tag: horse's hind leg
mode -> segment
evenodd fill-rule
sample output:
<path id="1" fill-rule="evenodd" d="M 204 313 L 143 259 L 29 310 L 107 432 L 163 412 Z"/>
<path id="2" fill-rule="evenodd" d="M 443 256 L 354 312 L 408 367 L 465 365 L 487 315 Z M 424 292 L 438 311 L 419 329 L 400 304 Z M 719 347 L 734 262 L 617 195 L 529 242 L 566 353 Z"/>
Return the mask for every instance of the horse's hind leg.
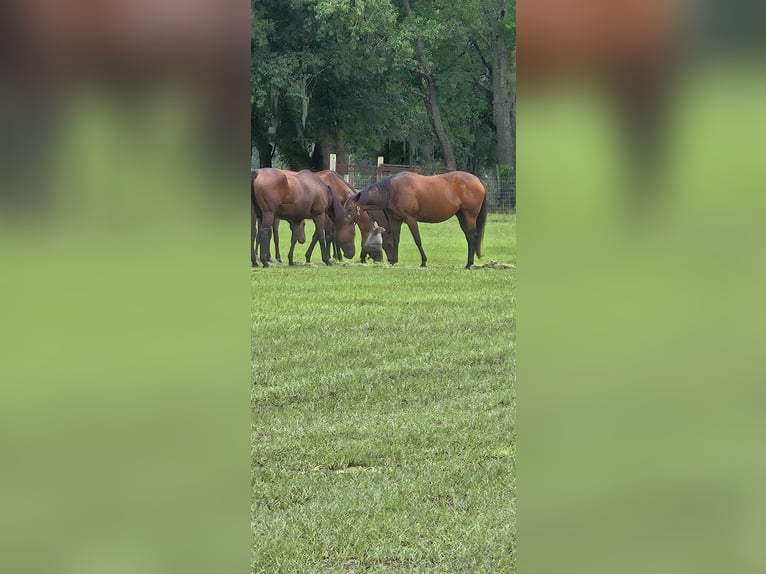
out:
<path id="1" fill-rule="evenodd" d="M 422 244 L 417 223 L 417 220 L 409 216 L 406 221 L 406 222 L 410 230 L 416 245 L 420 253 L 421 257 L 421 263 L 420 267 L 425 269 L 426 265 L 427 258 L 422 247 Z"/>
<path id="2" fill-rule="evenodd" d="M 318 241 L 318 238 L 316 232 L 315 232 L 310 243 L 305 255 L 306 263 L 310 263 L 310 260 L 313 253 L 313 251 Z"/>
<path id="3" fill-rule="evenodd" d="M 325 234 L 325 216 L 324 213 L 312 218 L 315 225 L 315 234 L 320 244 L 322 260 L 326 265 L 330 265 L 330 260 L 328 247 Z"/>
<path id="4" fill-rule="evenodd" d="M 278 233 L 280 221 L 279 219 L 275 217 L 273 227 L 273 237 L 275 253 L 276 260 L 281 263 L 282 262 L 281 257 L 279 246 L 279 233 Z"/>
<path id="5" fill-rule="evenodd" d="M 295 265 L 294 264 L 293 256 L 294 254 L 294 250 L 295 246 L 298 241 L 298 239 L 296 235 L 295 234 L 291 234 L 291 242 L 289 251 L 288 256 L 288 264 L 291 266 Z"/>
<path id="6" fill-rule="evenodd" d="M 468 260 L 465 269 L 469 269 L 473 265 L 478 241 L 478 234 L 475 217 L 467 217 L 463 211 L 458 211 L 456 214 L 467 241 L 468 247 Z"/>
<path id="7" fill-rule="evenodd" d="M 257 241 L 256 241 L 258 229 L 258 219 L 254 214 L 251 221 L 251 263 L 252 267 L 258 267 L 257 258 Z"/>
<path id="8" fill-rule="evenodd" d="M 260 256 L 261 262 L 264 267 L 268 267 L 270 256 L 270 246 L 271 228 L 274 222 L 274 217 L 273 213 L 267 213 L 262 215 L 258 236 L 260 251 Z"/>
<path id="9" fill-rule="evenodd" d="M 389 262 L 392 266 L 398 262 L 398 252 L 401 227 L 402 221 L 390 218 L 388 222 L 390 226 L 391 235 L 392 243 L 392 254 L 391 258 Z"/>

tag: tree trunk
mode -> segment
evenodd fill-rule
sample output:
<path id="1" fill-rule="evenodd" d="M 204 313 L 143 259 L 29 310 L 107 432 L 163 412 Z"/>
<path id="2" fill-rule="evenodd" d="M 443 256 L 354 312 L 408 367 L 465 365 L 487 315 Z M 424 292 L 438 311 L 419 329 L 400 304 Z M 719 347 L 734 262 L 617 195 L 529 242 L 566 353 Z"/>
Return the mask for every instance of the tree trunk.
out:
<path id="1" fill-rule="evenodd" d="M 511 55 L 503 31 L 507 8 L 507 0 L 501 0 L 500 7 L 499 21 L 496 28 L 492 32 L 491 44 L 492 60 L 492 73 L 493 117 L 496 130 L 496 156 L 498 165 L 506 165 L 515 168 L 515 98 L 512 93 L 510 78 L 510 61 Z"/>
<path id="2" fill-rule="evenodd" d="M 251 158 L 253 145 L 258 150 L 259 156 L 259 167 L 262 168 L 272 167 L 272 159 L 274 151 L 274 147 L 269 143 L 266 131 L 263 126 L 253 106 L 251 104 Z"/>
<path id="3" fill-rule="evenodd" d="M 426 83 L 427 91 L 425 102 L 427 114 L 442 151 L 445 167 L 452 170 L 456 170 L 456 161 L 453 147 L 442 121 L 435 75 L 430 67 L 422 41 L 420 37 L 414 37 L 414 46 L 417 58 L 420 65 L 420 72 Z M 411 15 L 409 0 L 403 0 L 403 6 L 406 17 Z"/>
<path id="4" fill-rule="evenodd" d="M 426 105 L 427 114 L 439 142 L 444 160 L 445 166 L 449 169 L 456 170 L 456 161 L 453 148 L 442 122 L 437 89 L 435 78 L 430 71 L 424 71 L 424 75 L 428 90 Z M 421 60 L 421 65 L 428 69 L 428 64 L 421 46 L 419 57 Z M 419 37 L 416 43 L 420 43 Z"/>
<path id="5" fill-rule="evenodd" d="M 348 163 L 346 154 L 345 137 L 345 133 L 343 127 L 339 125 L 336 130 L 335 136 L 336 170 L 338 173 L 344 175 L 348 173 Z"/>

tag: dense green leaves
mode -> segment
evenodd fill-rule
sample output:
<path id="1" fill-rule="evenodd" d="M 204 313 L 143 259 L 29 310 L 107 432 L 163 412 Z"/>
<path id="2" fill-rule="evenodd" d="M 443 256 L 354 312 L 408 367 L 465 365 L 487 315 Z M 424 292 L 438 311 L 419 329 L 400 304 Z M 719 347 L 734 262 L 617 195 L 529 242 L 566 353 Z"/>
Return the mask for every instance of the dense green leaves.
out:
<path id="1" fill-rule="evenodd" d="M 515 39 L 515 0 L 504 2 L 511 7 L 504 20 L 499 19 L 499 7 L 504 0 L 470 0 L 457 3 L 448 0 L 252 0 L 252 141 L 265 165 L 264 157 L 276 148 L 276 159 L 291 167 L 326 167 L 328 153 L 338 153 L 341 164 L 351 152 L 359 159 L 372 161 L 376 155 L 385 154 L 387 161 L 428 164 L 443 164 L 443 140 L 438 140 L 429 104 L 429 76 L 438 91 L 438 106 L 445 135 L 454 151 L 458 168 L 476 171 L 496 165 L 495 145 L 490 36 L 500 26 L 511 42 Z M 419 41 L 426 56 L 419 60 L 414 42 Z"/>

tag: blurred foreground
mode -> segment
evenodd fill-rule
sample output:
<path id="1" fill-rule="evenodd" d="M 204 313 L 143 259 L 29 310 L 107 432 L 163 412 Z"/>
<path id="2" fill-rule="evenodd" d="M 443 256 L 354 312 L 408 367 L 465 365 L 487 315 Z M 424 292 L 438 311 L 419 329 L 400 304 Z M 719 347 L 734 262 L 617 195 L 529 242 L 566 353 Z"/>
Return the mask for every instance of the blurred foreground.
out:
<path id="1" fill-rule="evenodd" d="M 245 248 L 249 219 L 238 194 L 247 181 L 248 150 L 249 20 L 247 4 L 227 2 L 58 2 L 28 0 L 3 6 L 0 99 L 0 150 L 0 257 L 3 279 L 0 283 L 0 379 L 4 384 L 0 409 L 0 440 L 3 463 L 0 475 L 0 569 L 6 572 L 216 572 L 244 570 L 249 562 L 249 275 Z"/>
<path id="2" fill-rule="evenodd" d="M 766 553 L 762 542 L 766 531 L 766 463 L 761 449 L 766 423 L 760 406 L 766 398 L 763 330 L 766 329 L 763 293 L 766 292 L 762 247 L 766 238 L 766 165 L 761 140 L 766 127 L 766 55 L 758 48 L 758 39 L 741 35 L 737 44 L 726 43 L 734 34 L 715 27 L 722 17 L 744 6 L 710 7 L 704 12 L 689 13 L 690 19 L 710 16 L 710 10 L 719 10 L 711 29 L 720 33 L 699 37 L 672 78 L 658 163 L 639 163 L 625 153 L 623 125 L 611 94 L 597 77 L 583 73 L 543 90 L 525 90 L 520 66 L 518 113 L 518 300 L 519 572 L 764 572 Z M 519 7 L 520 51 L 525 27 Z"/>
<path id="3" fill-rule="evenodd" d="M 29 0 L 3 6 L 0 99 L 0 251 L 3 268 L 0 349 L 0 439 L 4 464 L 0 482 L 3 572 L 222 572 L 246 567 L 249 557 L 249 275 L 245 244 L 248 220 L 241 194 L 248 176 L 248 13 L 243 2 L 70 2 L 63 14 L 55 1 Z M 760 445 L 764 427 L 763 303 L 763 146 L 766 59 L 753 35 L 737 34 L 752 4 L 706 4 L 709 43 L 677 73 L 663 137 L 662 166 L 636 172 L 622 155 L 621 126 L 608 98 L 585 74 L 542 93 L 518 95 L 518 313 L 519 561 L 521 572 L 761 572 L 766 564 L 762 541 L 766 523 L 765 470 Z M 654 201 L 634 203 L 625 189 L 648 188 Z"/>

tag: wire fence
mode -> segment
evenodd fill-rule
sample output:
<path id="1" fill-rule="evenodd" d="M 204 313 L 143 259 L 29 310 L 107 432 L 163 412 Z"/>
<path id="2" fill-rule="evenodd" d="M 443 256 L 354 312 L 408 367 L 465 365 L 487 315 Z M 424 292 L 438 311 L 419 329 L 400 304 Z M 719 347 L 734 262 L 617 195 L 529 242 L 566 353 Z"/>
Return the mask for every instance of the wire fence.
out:
<path id="1" fill-rule="evenodd" d="M 506 213 L 515 212 L 516 206 L 516 193 L 515 176 L 514 172 L 504 173 L 498 173 L 479 174 L 485 189 L 488 208 L 491 213 Z M 426 175 L 434 175 L 450 171 L 444 168 L 387 164 L 382 164 L 377 166 L 370 166 L 348 165 L 348 174 L 343 176 L 353 188 L 360 190 L 385 177 L 404 171 L 410 171 Z"/>

